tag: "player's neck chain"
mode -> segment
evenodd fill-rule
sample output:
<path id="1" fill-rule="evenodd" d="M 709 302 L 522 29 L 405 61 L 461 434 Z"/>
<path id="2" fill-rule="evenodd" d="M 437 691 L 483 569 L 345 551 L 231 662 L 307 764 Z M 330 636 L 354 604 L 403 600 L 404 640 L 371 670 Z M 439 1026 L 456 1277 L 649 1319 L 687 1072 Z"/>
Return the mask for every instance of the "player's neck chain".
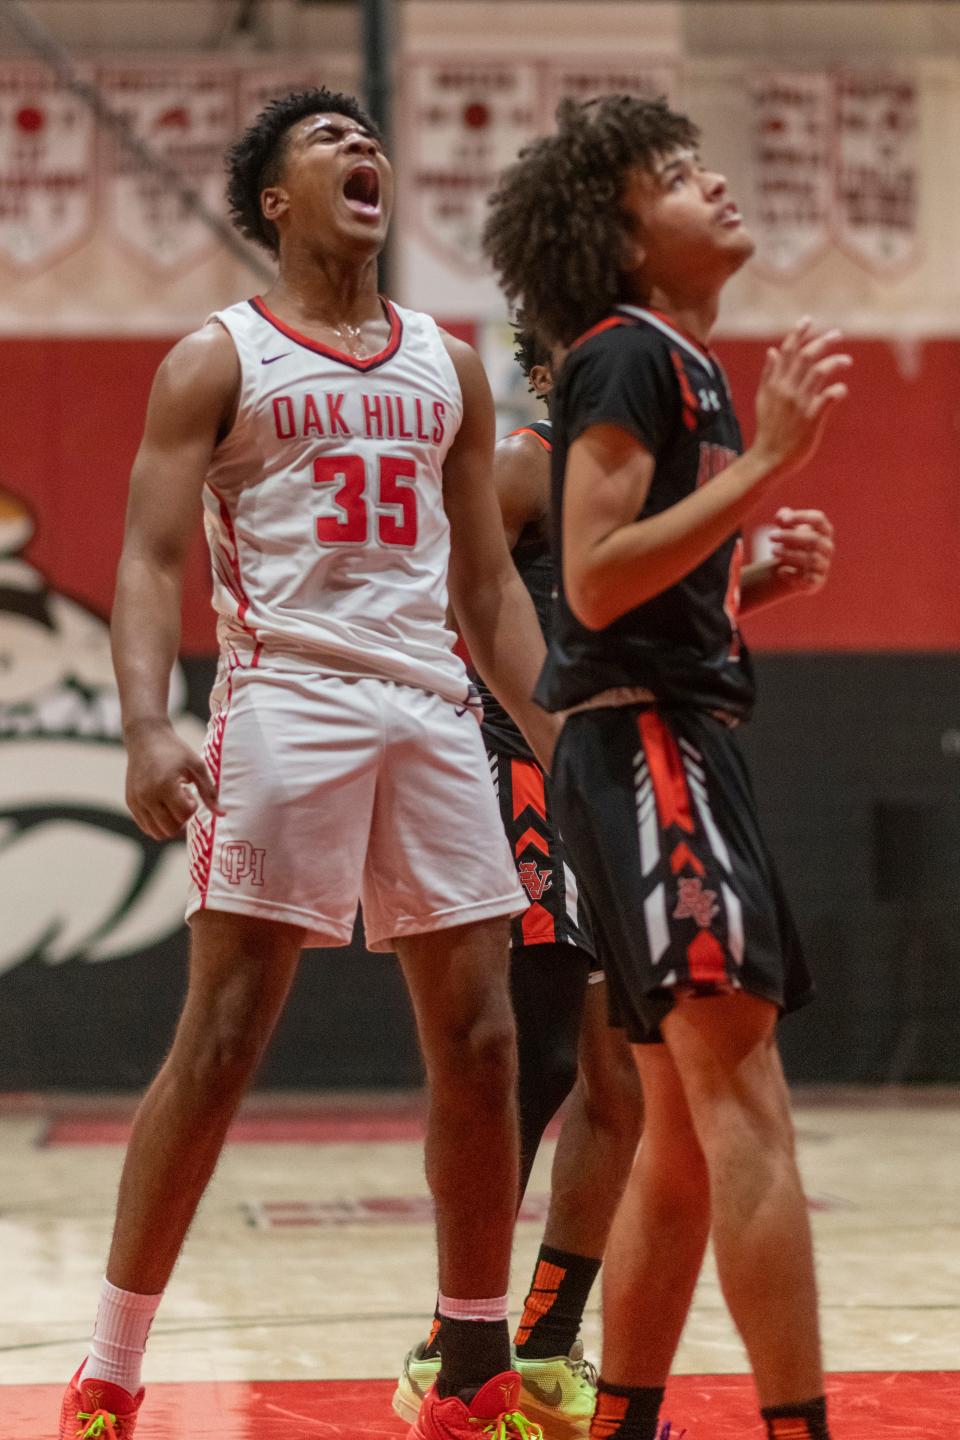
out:
<path id="1" fill-rule="evenodd" d="M 338 325 L 330 325 L 330 332 L 337 337 L 339 349 L 360 358 L 364 358 L 366 353 L 366 347 L 363 342 L 362 327 L 344 322 Z"/>

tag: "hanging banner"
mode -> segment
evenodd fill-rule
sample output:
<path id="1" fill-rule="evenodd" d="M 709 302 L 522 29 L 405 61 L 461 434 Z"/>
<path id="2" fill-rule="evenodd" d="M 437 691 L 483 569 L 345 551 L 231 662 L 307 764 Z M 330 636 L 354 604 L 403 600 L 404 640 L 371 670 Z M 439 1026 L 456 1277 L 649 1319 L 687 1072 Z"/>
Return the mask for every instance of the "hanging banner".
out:
<path id="1" fill-rule="evenodd" d="M 832 111 L 830 78 L 826 73 L 767 72 L 753 81 L 751 121 L 752 185 L 751 225 L 757 244 L 756 265 L 777 277 L 791 277 L 823 253 L 829 246 L 833 186 L 831 161 Z"/>
<path id="2" fill-rule="evenodd" d="M 36 271 L 47 267 L 84 242 L 92 227 L 95 205 L 95 129 L 92 115 L 80 101 L 62 87 L 50 70 L 38 64 L 17 62 L 0 65 L 0 256 L 19 270 Z"/>
<path id="3" fill-rule="evenodd" d="M 323 87 L 329 91 L 357 95 L 359 86 L 359 76 L 356 64 L 349 55 L 342 54 L 324 58 L 322 62 L 305 64 L 301 57 L 267 67 L 258 64 L 255 68 L 240 71 L 238 76 L 239 94 L 239 127 L 244 128 L 252 124 L 258 115 L 272 99 L 294 92 Z"/>
<path id="4" fill-rule="evenodd" d="M 178 172 L 183 182 L 213 212 L 224 214 L 224 153 L 235 133 L 235 71 L 219 65 L 178 64 L 127 64 L 108 67 L 100 71 L 100 85 L 111 108 L 122 115 L 138 138 L 145 142 L 155 154 Z M 104 161 L 105 206 L 113 233 L 139 255 L 166 270 L 194 263 L 217 250 L 219 241 L 165 177 L 140 165 L 135 156 L 107 137 Z"/>
<path id="5" fill-rule="evenodd" d="M 569 97 L 582 102 L 604 94 L 624 94 L 650 99 L 669 96 L 674 85 L 675 67 L 670 61 L 656 58 L 625 61 L 614 58 L 600 58 L 588 57 L 581 61 L 557 60 L 550 62 L 547 70 L 546 129 L 552 128 L 556 109 L 561 99 Z"/>
<path id="6" fill-rule="evenodd" d="M 539 132 L 542 109 L 538 65 L 509 59 L 492 58 L 469 63 L 433 59 L 413 61 L 406 69 L 406 116 L 412 154 L 405 167 L 412 218 L 430 247 L 463 272 L 475 274 L 484 272 L 480 241 L 488 196 L 500 171 L 515 159 L 519 148 Z"/>
<path id="7" fill-rule="evenodd" d="M 852 257 L 879 275 L 899 273 L 915 259 L 918 246 L 918 215 L 920 164 L 918 88 L 913 78 L 865 72 L 839 72 L 835 77 L 836 166 L 834 231 L 837 243 Z"/>

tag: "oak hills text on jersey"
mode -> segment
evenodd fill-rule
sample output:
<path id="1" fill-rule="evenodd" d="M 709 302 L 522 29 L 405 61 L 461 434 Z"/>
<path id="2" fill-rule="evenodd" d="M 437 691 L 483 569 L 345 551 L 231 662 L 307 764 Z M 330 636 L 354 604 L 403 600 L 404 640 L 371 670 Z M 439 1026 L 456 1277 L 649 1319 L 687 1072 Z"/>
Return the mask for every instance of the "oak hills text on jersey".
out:
<path id="1" fill-rule="evenodd" d="M 381 391 L 377 393 L 313 392 L 307 391 L 299 394 L 275 396 L 271 402 L 277 438 L 284 440 L 315 437 L 328 438 L 359 436 L 370 439 L 407 440 L 442 445 L 446 437 L 447 407 L 444 402 L 417 396 L 391 394 Z"/>

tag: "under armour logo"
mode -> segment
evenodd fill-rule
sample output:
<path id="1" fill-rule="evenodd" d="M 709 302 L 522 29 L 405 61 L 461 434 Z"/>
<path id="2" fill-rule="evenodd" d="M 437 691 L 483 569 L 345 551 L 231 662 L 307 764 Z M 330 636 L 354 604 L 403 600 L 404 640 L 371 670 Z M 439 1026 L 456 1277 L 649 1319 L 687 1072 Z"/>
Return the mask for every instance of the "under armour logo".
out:
<path id="1" fill-rule="evenodd" d="M 524 861 L 518 867 L 519 878 L 532 900 L 539 901 L 546 890 L 552 887 L 552 869 L 539 870 L 535 861 Z"/>
<path id="2" fill-rule="evenodd" d="M 264 886 L 264 870 L 265 848 L 256 848 L 246 841 L 224 843 L 220 848 L 219 869 L 230 885 L 238 885 L 247 878 L 253 886 Z"/>
<path id="3" fill-rule="evenodd" d="M 679 895 L 678 902 L 673 914 L 675 919 L 693 918 L 699 927 L 708 928 L 720 908 L 717 899 L 716 891 L 703 888 L 702 880 L 698 877 L 680 877 L 678 883 Z"/>

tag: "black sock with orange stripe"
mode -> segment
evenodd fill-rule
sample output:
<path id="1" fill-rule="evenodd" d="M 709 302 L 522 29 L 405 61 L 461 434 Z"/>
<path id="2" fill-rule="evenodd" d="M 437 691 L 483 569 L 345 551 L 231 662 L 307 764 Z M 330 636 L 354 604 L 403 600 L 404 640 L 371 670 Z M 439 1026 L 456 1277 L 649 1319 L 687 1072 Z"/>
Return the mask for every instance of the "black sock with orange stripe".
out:
<path id="1" fill-rule="evenodd" d="M 421 1353 L 421 1358 L 437 1358 L 440 1354 L 439 1334 L 441 1325 L 441 1319 L 439 1307 L 439 1297 L 438 1295 L 431 1328 L 427 1339 L 423 1346 Z"/>
<path id="2" fill-rule="evenodd" d="M 516 1354 L 522 1360 L 543 1359 L 567 1355 L 579 1334 L 588 1297 L 600 1267 L 600 1260 L 563 1251 L 543 1244 L 540 1248 L 531 1287 L 515 1337 Z"/>
<path id="3" fill-rule="evenodd" d="M 826 1399 L 821 1396 L 802 1403 L 762 1409 L 761 1414 L 766 1424 L 768 1440 L 830 1440 L 830 1433 L 828 1428 Z"/>
<path id="4" fill-rule="evenodd" d="M 658 1430 L 659 1414 L 665 1393 L 664 1388 L 631 1387 L 609 1384 L 600 1377 L 598 1384 L 597 1402 L 589 1433 L 591 1440 L 656 1440 Z"/>

